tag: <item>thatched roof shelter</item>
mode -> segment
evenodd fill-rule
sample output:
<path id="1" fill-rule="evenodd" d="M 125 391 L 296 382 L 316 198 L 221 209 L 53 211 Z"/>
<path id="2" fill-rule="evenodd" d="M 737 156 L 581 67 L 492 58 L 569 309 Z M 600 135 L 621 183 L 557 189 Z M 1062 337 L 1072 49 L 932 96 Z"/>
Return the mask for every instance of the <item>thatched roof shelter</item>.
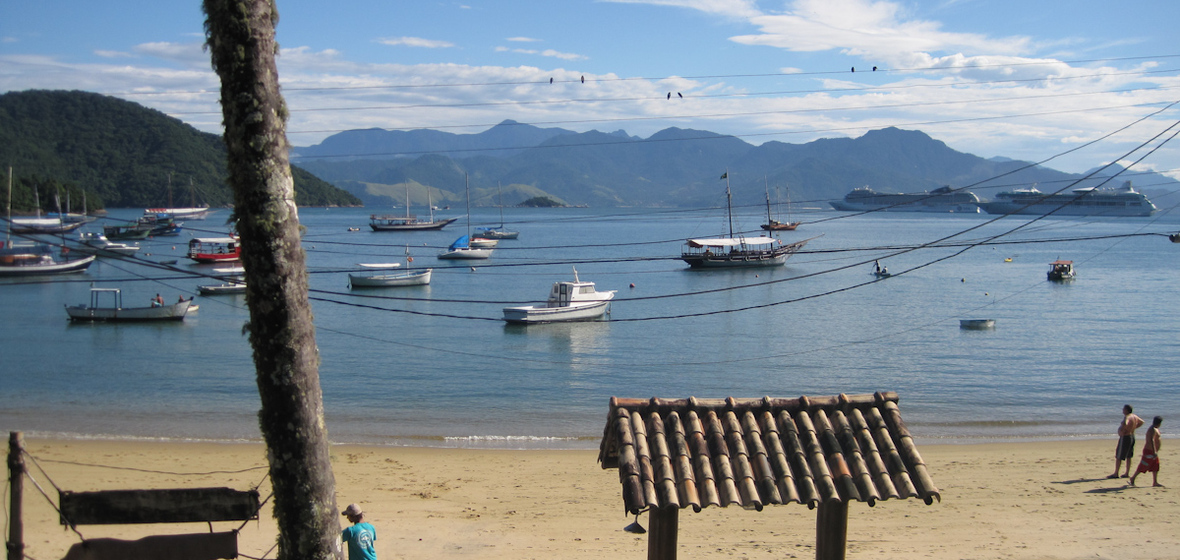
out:
<path id="1" fill-rule="evenodd" d="M 817 557 L 843 558 L 848 502 L 859 501 L 873 506 L 877 500 L 919 498 L 929 504 L 941 498 L 901 418 L 896 392 L 880 392 L 868 395 L 746 399 L 612 399 L 598 458 L 604 468 L 619 468 L 625 510 L 630 514 L 652 512 L 652 544 L 656 543 L 655 526 L 676 526 L 675 513 L 683 508 L 726 507 L 732 505 L 759 510 L 769 504 L 797 503 L 819 508 Z M 674 558 L 675 534 L 661 536 L 671 539 L 672 553 L 648 557 Z"/>

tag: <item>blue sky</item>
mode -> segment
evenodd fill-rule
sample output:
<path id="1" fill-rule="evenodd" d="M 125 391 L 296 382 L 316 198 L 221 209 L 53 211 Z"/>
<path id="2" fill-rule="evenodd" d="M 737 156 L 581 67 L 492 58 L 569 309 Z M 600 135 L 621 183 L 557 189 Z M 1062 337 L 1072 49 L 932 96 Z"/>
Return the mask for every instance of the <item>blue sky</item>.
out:
<path id="1" fill-rule="evenodd" d="M 293 145 L 311 145 L 338 131 L 361 128 L 430 128 L 458 133 L 476 133 L 506 119 L 545 127 L 626 132 L 643 138 L 670 126 L 733 134 L 755 144 L 770 141 L 801 143 L 824 137 L 859 136 L 868 130 L 890 126 L 921 130 L 959 150 L 986 157 L 999 155 L 1037 162 L 1117 130 L 1180 100 L 1180 45 L 1174 37 L 1180 2 L 1140 2 L 965 0 L 886 1 L 882 0 L 569 0 L 484 2 L 344 0 L 334 3 L 279 0 L 280 81 L 292 113 L 287 132 Z M 41 0 L 0 5 L 0 90 L 77 89 L 117 96 L 160 110 L 206 131 L 219 133 L 218 83 L 205 52 L 200 2 Z M 1105 140 L 1048 162 L 1047 166 L 1077 172 L 1120 158 L 1180 119 L 1180 106 L 1161 112 Z M 1180 144 L 1167 143 L 1139 165 L 1180 177 Z"/>

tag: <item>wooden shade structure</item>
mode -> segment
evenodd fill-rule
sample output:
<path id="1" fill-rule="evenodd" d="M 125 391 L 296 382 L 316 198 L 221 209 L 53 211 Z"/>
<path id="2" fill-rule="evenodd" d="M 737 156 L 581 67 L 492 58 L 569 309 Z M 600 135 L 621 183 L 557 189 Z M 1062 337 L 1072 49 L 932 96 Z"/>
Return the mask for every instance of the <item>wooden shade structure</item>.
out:
<path id="1" fill-rule="evenodd" d="M 817 509 L 817 559 L 844 559 L 848 502 L 861 501 L 873 506 L 878 500 L 920 498 L 928 505 L 941 498 L 901 418 L 896 392 L 880 392 L 868 395 L 746 399 L 634 399 L 612 398 L 598 458 L 603 468 L 619 468 L 625 511 L 632 515 L 650 511 L 649 559 L 674 559 L 679 509 L 736 506 L 760 511 L 766 505 L 797 503 Z"/>

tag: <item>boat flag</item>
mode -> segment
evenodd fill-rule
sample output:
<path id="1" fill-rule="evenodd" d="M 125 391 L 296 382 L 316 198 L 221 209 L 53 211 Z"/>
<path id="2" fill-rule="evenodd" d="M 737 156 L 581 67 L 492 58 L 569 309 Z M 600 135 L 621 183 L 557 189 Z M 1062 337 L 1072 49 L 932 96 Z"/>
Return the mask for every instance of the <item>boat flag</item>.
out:
<path id="1" fill-rule="evenodd" d="M 727 177 L 727 172 L 726 172 L 719 178 L 722 179 L 726 179 Z"/>

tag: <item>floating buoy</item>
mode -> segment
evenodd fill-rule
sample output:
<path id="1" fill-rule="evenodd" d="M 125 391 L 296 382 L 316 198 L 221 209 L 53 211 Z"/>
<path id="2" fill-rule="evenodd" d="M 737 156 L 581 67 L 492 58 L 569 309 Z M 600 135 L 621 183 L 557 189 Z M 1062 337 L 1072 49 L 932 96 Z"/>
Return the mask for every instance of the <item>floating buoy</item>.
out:
<path id="1" fill-rule="evenodd" d="M 630 283 L 629 287 L 633 289 L 635 288 L 635 284 L 634 283 Z"/>
<path id="2" fill-rule="evenodd" d="M 963 283 L 965 283 L 965 278 L 962 278 L 961 281 Z"/>

